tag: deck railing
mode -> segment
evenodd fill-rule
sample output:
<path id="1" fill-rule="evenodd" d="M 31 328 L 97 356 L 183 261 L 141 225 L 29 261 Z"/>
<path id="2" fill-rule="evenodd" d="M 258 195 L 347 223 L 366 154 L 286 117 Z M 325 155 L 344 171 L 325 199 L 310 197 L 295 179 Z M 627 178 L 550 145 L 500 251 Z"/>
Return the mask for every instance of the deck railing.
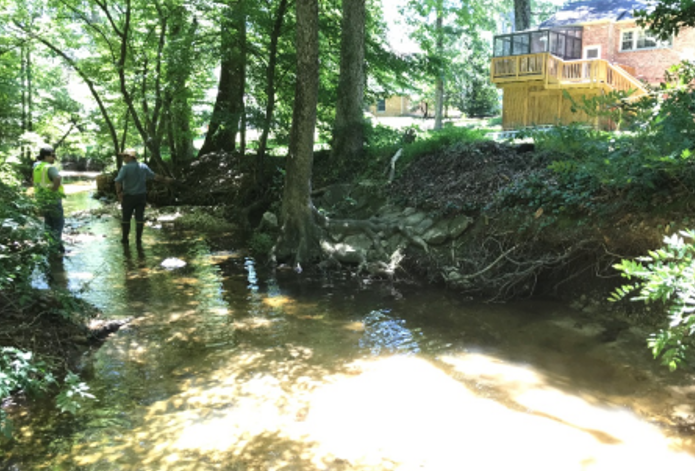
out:
<path id="1" fill-rule="evenodd" d="M 492 79 L 513 79 L 526 78 L 530 79 L 544 76 L 547 52 L 539 54 L 535 54 L 512 56 L 498 57 L 492 58 Z"/>
<path id="2" fill-rule="evenodd" d="M 562 87 L 563 86 L 587 86 L 591 88 L 604 85 L 614 90 L 624 91 L 633 90 L 633 97 L 645 94 L 646 90 L 640 83 L 621 68 L 601 59 L 565 61 L 548 53 L 500 57 L 492 58 L 491 77 L 493 82 L 504 82 L 538 80 L 544 80 L 547 85 Z"/>

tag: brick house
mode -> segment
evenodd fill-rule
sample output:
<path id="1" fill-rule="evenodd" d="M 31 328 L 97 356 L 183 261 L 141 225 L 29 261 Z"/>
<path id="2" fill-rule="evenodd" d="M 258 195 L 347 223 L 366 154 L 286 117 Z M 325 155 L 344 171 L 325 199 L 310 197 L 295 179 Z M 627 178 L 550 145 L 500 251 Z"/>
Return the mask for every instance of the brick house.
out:
<path id="1" fill-rule="evenodd" d="M 491 73 L 492 81 L 503 90 L 503 128 L 510 129 L 531 125 L 558 124 L 591 120 L 584 114 L 571 112 L 571 102 L 564 97 L 563 92 L 569 93 L 575 100 L 607 93 L 614 90 L 632 91 L 631 97 L 636 98 L 645 93 L 644 81 L 653 84 L 663 81 L 666 68 L 683 60 L 695 58 L 695 29 L 685 29 L 668 41 L 658 41 L 636 25 L 632 11 L 647 9 L 647 2 L 640 0 L 587 0 L 568 4 L 536 29 L 495 36 Z M 595 118 L 593 125 L 607 125 Z"/>

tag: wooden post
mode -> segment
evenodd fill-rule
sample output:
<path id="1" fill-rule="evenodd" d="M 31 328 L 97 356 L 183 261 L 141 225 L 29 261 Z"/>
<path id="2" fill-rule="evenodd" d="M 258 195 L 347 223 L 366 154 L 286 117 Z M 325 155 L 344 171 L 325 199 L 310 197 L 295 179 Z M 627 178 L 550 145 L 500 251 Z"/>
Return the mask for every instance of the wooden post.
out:
<path id="1" fill-rule="evenodd" d="M 556 60 L 556 64 L 557 70 L 556 75 L 557 81 L 558 83 L 562 83 L 562 74 L 564 66 L 564 61 L 562 61 Z"/>
<path id="2" fill-rule="evenodd" d="M 527 84 L 526 91 L 524 94 L 524 98 L 523 119 L 523 123 L 524 127 L 529 125 L 528 120 L 528 112 L 530 96 L 529 95 L 529 88 Z"/>

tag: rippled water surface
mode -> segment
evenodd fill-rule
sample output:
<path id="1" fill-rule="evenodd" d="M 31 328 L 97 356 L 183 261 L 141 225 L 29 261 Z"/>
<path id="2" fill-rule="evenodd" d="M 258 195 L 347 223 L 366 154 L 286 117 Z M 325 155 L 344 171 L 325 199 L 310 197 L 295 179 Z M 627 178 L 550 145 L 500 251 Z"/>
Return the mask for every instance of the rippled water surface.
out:
<path id="1" fill-rule="evenodd" d="M 148 224 L 143 250 L 118 244 L 118 220 L 108 215 L 82 224 L 75 220 L 70 253 L 56 270 L 59 282 L 97 305 L 108 317 L 133 319 L 86 360 L 83 373 L 98 401 L 85 406 L 76 416 L 60 415 L 49 405 L 35 405 L 17 418 L 16 442 L 2 446 L 0 464 L 10 470 L 476 470 L 526 469 L 543 470 L 695 469 L 695 450 L 692 439 L 667 418 L 675 414 L 687 418 L 695 413 L 695 382 L 692 371 L 667 372 L 653 363 L 644 345 L 644 332 L 602 323 L 559 304 L 538 301 L 501 305 L 473 303 L 438 288 L 361 283 L 354 279 L 311 279 L 288 272 L 271 273 L 234 250 L 215 251 L 201 234 L 173 232 L 164 222 Z M 178 268 L 166 268 L 161 264 L 169 258 L 186 263 Z M 72 209 L 99 203 L 84 199 Z"/>

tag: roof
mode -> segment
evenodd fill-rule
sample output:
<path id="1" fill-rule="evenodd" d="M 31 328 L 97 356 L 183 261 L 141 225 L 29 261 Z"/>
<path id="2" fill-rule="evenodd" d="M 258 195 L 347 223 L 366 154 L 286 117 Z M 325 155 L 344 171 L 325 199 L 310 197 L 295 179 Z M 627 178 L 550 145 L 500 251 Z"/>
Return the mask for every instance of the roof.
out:
<path id="1" fill-rule="evenodd" d="M 635 10 L 648 10 L 648 5 L 646 0 L 586 0 L 567 4 L 550 18 L 539 25 L 539 28 L 545 28 L 561 26 L 579 25 L 592 22 L 605 21 L 615 22 L 629 20 L 635 17 L 631 14 Z"/>

